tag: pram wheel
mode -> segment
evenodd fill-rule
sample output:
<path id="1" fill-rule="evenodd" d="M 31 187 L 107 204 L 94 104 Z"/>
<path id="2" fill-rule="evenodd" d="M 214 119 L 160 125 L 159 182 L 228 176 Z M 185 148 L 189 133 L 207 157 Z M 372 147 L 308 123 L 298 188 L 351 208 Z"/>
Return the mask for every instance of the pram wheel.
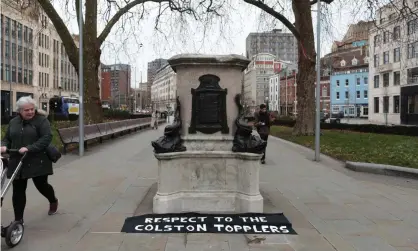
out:
<path id="1" fill-rule="evenodd" d="M 8 246 L 12 248 L 13 247 L 19 244 L 22 239 L 24 232 L 24 227 L 22 223 L 18 221 L 14 221 L 8 226 L 5 235 L 5 241 Z"/>

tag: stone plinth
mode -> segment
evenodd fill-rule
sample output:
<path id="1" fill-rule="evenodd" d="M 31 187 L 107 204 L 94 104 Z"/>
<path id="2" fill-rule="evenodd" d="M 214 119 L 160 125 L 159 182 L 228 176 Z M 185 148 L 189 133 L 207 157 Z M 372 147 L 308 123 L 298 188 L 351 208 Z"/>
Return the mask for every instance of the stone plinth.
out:
<path id="1" fill-rule="evenodd" d="M 259 183 L 260 155 L 248 153 L 234 153 L 230 151 L 186 151 L 188 152 L 158 154 L 154 154 L 158 160 L 158 192 L 154 198 L 153 206 L 154 213 L 206 212 L 263 212 L 263 199 L 259 191 Z"/>
<path id="2" fill-rule="evenodd" d="M 237 55 L 216 56 L 206 55 L 183 54 L 170 58 L 168 62 L 177 74 L 177 101 L 176 114 L 178 114 L 176 128 L 181 130 L 176 132 L 175 136 L 168 134 L 157 141 L 153 142 L 158 162 L 158 190 L 153 203 L 153 212 L 158 213 L 203 212 L 222 212 L 226 213 L 241 212 L 263 212 L 263 199 L 259 191 L 259 174 L 261 154 L 232 152 L 233 141 L 236 130 L 235 122 L 238 116 L 239 110 L 235 97 L 242 92 L 243 71 L 250 61 L 244 57 Z M 181 146 L 171 147 L 178 138 L 182 139 Z"/>
<path id="3" fill-rule="evenodd" d="M 238 109 L 234 101 L 235 94 L 241 93 L 242 89 L 243 71 L 248 65 L 250 61 L 245 57 L 238 55 L 211 55 L 189 54 L 181 54 L 168 59 L 169 63 L 177 75 L 177 94 L 181 103 L 182 125 L 182 134 L 184 137 L 189 135 L 189 128 L 191 124 L 192 112 L 192 101 L 191 88 L 197 88 L 199 85 L 199 77 L 208 74 L 217 75 L 220 79 L 219 85 L 223 88 L 227 88 L 226 103 L 226 110 L 227 124 L 229 128 L 229 134 L 223 134 L 220 132 L 210 135 L 223 135 L 221 136 L 229 135 L 233 138 L 235 131 L 235 127 L 234 122 L 238 114 Z M 201 134 L 199 131 L 197 134 Z"/>

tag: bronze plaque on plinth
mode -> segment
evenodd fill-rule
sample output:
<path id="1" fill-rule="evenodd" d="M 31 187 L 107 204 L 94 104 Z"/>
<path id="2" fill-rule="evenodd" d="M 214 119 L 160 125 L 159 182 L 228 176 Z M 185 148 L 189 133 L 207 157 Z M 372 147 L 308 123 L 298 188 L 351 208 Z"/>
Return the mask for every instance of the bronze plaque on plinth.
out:
<path id="1" fill-rule="evenodd" d="M 197 89 L 191 88 L 192 100 L 192 115 L 191 124 L 189 128 L 189 133 L 194 134 L 198 131 L 207 134 L 212 134 L 220 131 L 224 134 L 229 134 L 229 128 L 227 124 L 226 101 L 227 89 L 222 89 L 219 84 L 220 78 L 214 75 L 208 74 L 200 77 L 199 80 L 200 84 Z"/>

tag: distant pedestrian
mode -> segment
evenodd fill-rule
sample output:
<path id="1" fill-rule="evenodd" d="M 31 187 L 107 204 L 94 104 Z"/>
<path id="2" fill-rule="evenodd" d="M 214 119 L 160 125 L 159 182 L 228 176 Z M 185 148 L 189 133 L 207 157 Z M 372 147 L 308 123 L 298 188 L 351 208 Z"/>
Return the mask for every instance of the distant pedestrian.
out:
<path id="1" fill-rule="evenodd" d="M 158 112 L 156 109 L 152 114 L 151 121 L 151 125 L 152 129 L 158 129 Z"/>
<path id="2" fill-rule="evenodd" d="M 267 107 L 265 104 L 261 104 L 260 107 L 259 111 L 254 114 L 255 119 L 255 123 L 254 124 L 261 138 L 267 142 L 270 131 L 271 124 L 274 119 L 271 114 L 267 111 Z M 262 164 L 265 164 L 266 150 L 264 150 L 263 155 L 261 161 Z"/>

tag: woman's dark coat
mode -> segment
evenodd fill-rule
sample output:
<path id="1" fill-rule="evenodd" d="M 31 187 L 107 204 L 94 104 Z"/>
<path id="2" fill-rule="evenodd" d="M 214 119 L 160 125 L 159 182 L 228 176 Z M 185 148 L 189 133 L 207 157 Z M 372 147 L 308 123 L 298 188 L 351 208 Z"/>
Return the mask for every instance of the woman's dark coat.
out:
<path id="1" fill-rule="evenodd" d="M 40 176 L 53 174 L 52 163 L 47 156 L 45 151 L 52 141 L 52 136 L 50 124 L 45 114 L 41 114 L 37 111 L 35 115 L 31 120 L 24 120 L 19 116 L 17 116 L 10 121 L 5 135 L 2 141 L 2 146 L 6 146 L 9 149 L 19 149 L 25 146 L 28 150 L 27 155 L 23 162 L 21 170 L 15 179 L 21 179 L 19 178 L 27 179 Z M 19 154 L 11 154 L 10 157 L 7 175 L 8 179 L 11 177 L 19 162 L 21 155 Z"/>

